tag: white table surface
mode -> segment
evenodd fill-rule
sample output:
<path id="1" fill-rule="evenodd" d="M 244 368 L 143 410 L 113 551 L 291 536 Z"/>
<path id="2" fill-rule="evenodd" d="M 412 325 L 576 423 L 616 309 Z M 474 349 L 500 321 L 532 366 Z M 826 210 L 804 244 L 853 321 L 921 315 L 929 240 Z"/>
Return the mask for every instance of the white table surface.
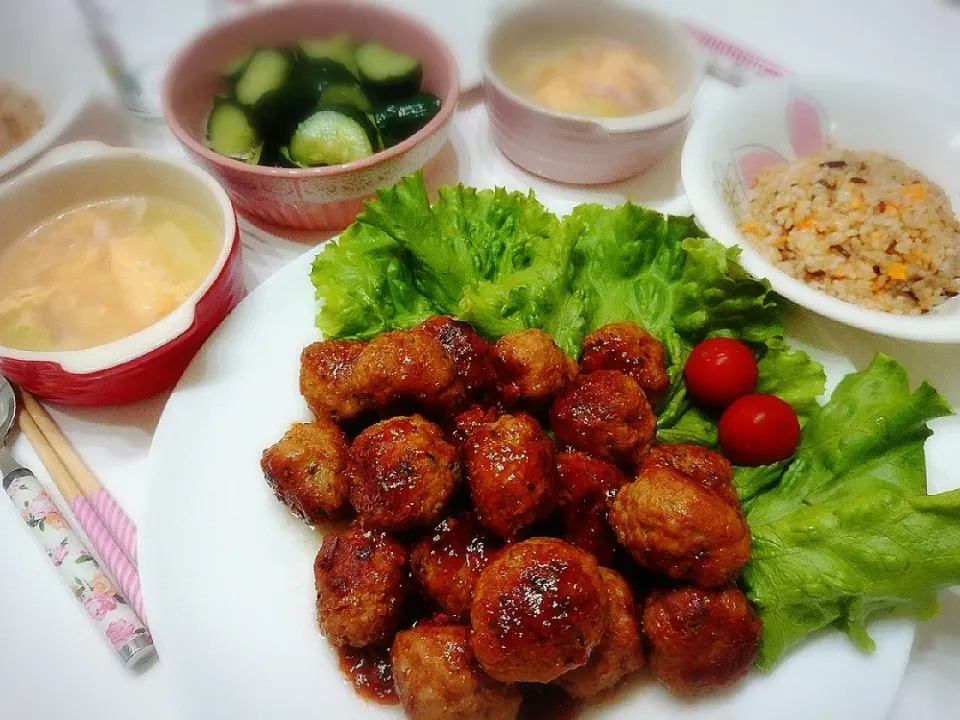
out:
<path id="1" fill-rule="evenodd" d="M 187 717 L 168 681 L 162 660 L 137 677 L 123 669 L 87 620 L 9 504 L 0 502 L 0 720 L 45 720 L 49 718 L 112 720 L 179 720 Z M 931 93 L 946 94 L 960 104 L 960 11 L 948 0 L 806 0 L 802 3 L 783 3 L 760 0 L 654 0 L 663 10 L 711 27 L 798 73 L 855 76 L 920 87 Z M 129 407 L 97 410 L 54 409 L 55 416 L 95 471 L 136 521 L 142 515 L 145 492 L 144 472 L 148 449 L 165 397 L 159 397 Z M 960 595 L 945 593 L 941 617 L 919 628 L 909 668 L 889 720 L 953 720 L 960 709 Z M 592 196 L 582 191 L 559 187 L 534 179 L 502 159 L 491 143 L 482 104 L 471 96 L 455 121 L 451 146 L 446 150 L 450 177 L 477 186 L 533 187 L 552 208 L 561 211 Z M 683 207 L 675 154 L 644 178 L 601 189 L 602 202 L 615 203 L 627 198 L 664 209 Z M 62 140 L 96 139 L 115 144 L 131 143 L 123 112 L 104 78 L 82 117 Z M 309 248 L 309 244 L 245 234 L 248 285 L 252 288 L 286 262 Z M 34 452 L 20 439 L 14 448 L 19 458 L 46 479 Z M 703 106 L 729 90 L 711 81 L 697 100 Z M 946 350 L 942 359 L 956 369 L 960 351 Z"/>

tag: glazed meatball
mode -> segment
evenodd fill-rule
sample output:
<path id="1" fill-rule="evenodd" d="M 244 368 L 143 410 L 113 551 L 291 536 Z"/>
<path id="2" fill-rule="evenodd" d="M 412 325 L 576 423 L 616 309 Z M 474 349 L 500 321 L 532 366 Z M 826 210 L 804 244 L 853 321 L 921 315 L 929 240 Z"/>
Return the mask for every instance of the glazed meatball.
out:
<path id="1" fill-rule="evenodd" d="M 498 541 L 484 530 L 471 513 L 465 513 L 457 517 L 446 518 L 439 523 L 432 533 L 425 536 L 411 548 L 411 567 L 414 576 L 427 596 L 445 612 L 464 617 L 469 611 L 476 581 L 483 569 L 488 565 L 499 546 Z"/>
<path id="2" fill-rule="evenodd" d="M 650 666 L 653 673 L 671 692 L 683 695 L 699 695 L 731 685 L 747 675 L 757 656 L 762 627 L 762 623 L 745 595 L 734 586 L 716 590 L 705 590 L 688 587 L 656 591 L 647 599 L 642 616 L 643 631 L 648 641 Z"/>
<path id="3" fill-rule="evenodd" d="M 317 419 L 327 419 L 340 422 L 353 420 L 368 410 L 370 406 L 369 399 L 357 391 L 355 383 L 355 368 L 359 357 L 365 347 L 366 342 L 346 340 L 328 340 L 308 345 L 301 354 L 300 391 L 311 411 Z"/>
<path id="4" fill-rule="evenodd" d="M 391 654 L 396 690 L 407 716 L 413 720 L 513 720 L 517 716 L 521 702 L 520 689 L 494 680 L 478 666 L 470 645 L 470 629 L 465 626 L 448 625 L 444 626 L 425 625 L 398 633 L 392 645 Z"/>
<path id="5" fill-rule="evenodd" d="M 613 465 L 578 451 L 557 453 L 556 464 L 560 481 L 559 517 L 563 530 L 563 537 L 574 546 L 594 556 L 600 565 L 611 567 L 615 559 L 616 540 L 608 521 L 609 506 L 619 488 L 628 482 L 628 478 Z"/>
<path id="6" fill-rule="evenodd" d="M 401 544 L 384 533 L 353 527 L 347 531 L 330 533 L 325 536 L 314 565 L 317 599 L 317 610 L 320 626 L 327 639 L 336 646 L 364 647 L 390 638 L 400 625 L 409 589 L 407 559 L 407 552 Z"/>
<path id="7" fill-rule="evenodd" d="M 264 451 L 261 458 L 261 467 L 268 483 L 274 491 L 278 499 L 309 523 L 316 523 L 339 516 L 346 507 L 348 484 L 346 469 L 348 450 L 347 437 L 337 425 L 328 421 L 316 421 L 311 423 L 295 423 L 279 442 Z"/>
<path id="8" fill-rule="evenodd" d="M 495 344 L 493 350 L 493 364 L 497 396 L 503 407 L 525 406 L 535 411 L 547 407 L 549 403 L 577 375 L 577 365 L 573 359 L 564 354 L 548 334 L 537 328 L 503 335 Z"/>
<path id="9" fill-rule="evenodd" d="M 740 502 L 732 478 L 732 470 L 730 462 L 720 454 L 699 446 L 680 444 L 669 444 L 654 447 L 641 466 L 640 473 L 659 467 L 671 468 L 698 482 L 735 507 L 740 508 Z"/>
<path id="10" fill-rule="evenodd" d="M 475 405 L 454 417 L 453 439 L 459 446 L 464 447 L 468 436 L 482 426 L 496 421 L 500 414 L 494 407 Z"/>
<path id="11" fill-rule="evenodd" d="M 470 435 L 464 450 L 464 458 L 469 485 L 477 516 L 481 524 L 499 537 L 510 538 L 529 525 L 548 516 L 555 507 L 559 482 L 554 461 L 554 444 L 533 418 L 524 414 L 502 416 L 494 422 L 482 425 Z"/>
<path id="12" fill-rule="evenodd" d="M 636 382 L 619 371 L 603 370 L 580 376 L 561 394 L 555 399 L 550 412 L 550 425 L 559 440 L 597 457 L 628 467 L 635 465 L 645 456 L 656 435 L 656 418 L 645 396 Z"/>
<path id="13" fill-rule="evenodd" d="M 454 361 L 457 376 L 462 380 L 468 397 L 475 399 L 481 395 L 492 380 L 491 347 L 489 343 L 478 335 L 468 323 L 455 320 L 448 316 L 434 316 L 424 321 L 416 328 L 436 338 Z"/>
<path id="14" fill-rule="evenodd" d="M 364 527 L 392 531 L 400 531 L 422 526 L 429 526 L 437 521 L 459 481 L 461 469 L 457 450 L 445 440 L 441 429 L 418 415 L 388 419 L 371 426 L 358 435 L 350 448 L 348 466 L 350 484 L 349 499 Z"/>
<path id="15" fill-rule="evenodd" d="M 643 667 L 645 660 L 640 622 L 633 592 L 627 581 L 619 574 L 606 568 L 599 568 L 607 594 L 607 622 L 602 641 L 593 651 L 586 665 L 570 671 L 556 681 L 570 696 L 585 698 L 614 687 L 621 679 Z"/>
<path id="16" fill-rule="evenodd" d="M 357 360 L 354 373 L 357 390 L 369 397 L 372 405 L 388 414 L 415 407 L 434 412 L 444 413 L 457 406 L 464 400 L 464 384 L 457 376 L 454 360 L 437 339 L 425 332 L 417 330 L 397 330 L 380 334 L 369 342 Z"/>
<path id="17" fill-rule="evenodd" d="M 664 396 L 669 387 L 670 379 L 666 371 L 664 351 L 662 344 L 633 321 L 609 323 L 587 335 L 583 342 L 583 348 L 580 360 L 581 373 L 590 373 L 600 370 L 617 370 L 631 376 L 640 386 L 651 404 L 656 405 Z"/>
<path id="18" fill-rule="evenodd" d="M 553 538 L 534 538 L 508 547 L 483 571 L 477 583 L 471 610 L 472 644 L 475 655 L 486 672 L 494 678 L 506 682 L 551 682 L 566 672 L 586 664 L 592 652 L 601 642 L 607 623 L 607 593 L 597 563 L 591 556 L 561 540 Z"/>
<path id="19" fill-rule="evenodd" d="M 696 480 L 672 467 L 655 465 L 643 470 L 636 481 L 622 487 L 611 505 L 609 520 L 618 540 L 640 566 L 703 587 L 717 587 L 733 581 L 749 558 L 751 546 L 750 532 L 739 505 L 734 505 Z"/>

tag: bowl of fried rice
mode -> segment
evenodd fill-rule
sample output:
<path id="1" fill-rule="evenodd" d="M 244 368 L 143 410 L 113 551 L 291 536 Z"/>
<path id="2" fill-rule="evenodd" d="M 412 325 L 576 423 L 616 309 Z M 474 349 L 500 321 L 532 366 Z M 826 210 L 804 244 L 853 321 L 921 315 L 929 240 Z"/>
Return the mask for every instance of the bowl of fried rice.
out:
<path id="1" fill-rule="evenodd" d="M 685 144 L 681 164 L 684 187 L 697 218 L 704 230 L 725 244 L 742 247 L 741 263 L 754 275 L 768 279 L 776 291 L 793 302 L 831 319 L 887 336 L 929 342 L 960 344 L 960 109 L 909 90 L 878 86 L 858 81 L 792 79 L 751 85 L 697 120 Z"/>
<path id="2" fill-rule="evenodd" d="M 0 0 L 0 178 L 27 163 L 59 140 L 85 107 L 92 85 L 99 73 L 96 59 L 73 3 L 64 3 L 57 0 Z"/>

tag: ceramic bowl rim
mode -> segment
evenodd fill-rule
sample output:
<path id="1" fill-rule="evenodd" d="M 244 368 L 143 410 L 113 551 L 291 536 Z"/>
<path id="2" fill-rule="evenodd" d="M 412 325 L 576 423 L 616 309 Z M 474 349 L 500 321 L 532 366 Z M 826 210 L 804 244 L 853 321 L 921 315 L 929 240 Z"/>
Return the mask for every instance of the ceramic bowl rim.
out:
<path id="1" fill-rule="evenodd" d="M 331 179 L 376 167 L 403 156 L 441 128 L 452 116 L 456 109 L 460 92 L 459 69 L 455 58 L 447 45 L 437 33 L 417 19 L 398 10 L 378 5 L 361 5 L 365 10 L 378 12 L 387 21 L 395 21 L 417 26 L 422 34 L 430 39 L 442 58 L 443 63 L 451 73 L 451 82 L 441 99 L 441 108 L 431 121 L 416 133 L 398 144 L 367 157 L 340 165 L 312 168 L 286 168 L 252 165 L 217 154 L 193 138 L 187 131 L 174 111 L 172 99 L 174 88 L 188 69 L 186 65 L 192 55 L 211 39 L 229 34 L 239 26 L 257 23 L 273 16 L 303 12 L 307 5 L 290 3 L 264 7 L 214 25 L 195 37 L 177 52 L 163 80 L 162 93 L 162 108 L 165 121 L 179 142 L 191 152 L 214 165 L 252 176 L 291 179 L 318 180 Z M 318 8 L 357 9 L 358 3 L 354 0 L 325 0 L 314 4 Z"/>

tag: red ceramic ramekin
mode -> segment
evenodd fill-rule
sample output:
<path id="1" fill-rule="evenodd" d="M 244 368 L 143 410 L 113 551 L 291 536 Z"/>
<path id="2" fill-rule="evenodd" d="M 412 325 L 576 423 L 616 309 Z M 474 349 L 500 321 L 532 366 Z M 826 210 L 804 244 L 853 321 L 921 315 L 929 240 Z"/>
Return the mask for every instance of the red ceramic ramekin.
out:
<path id="1" fill-rule="evenodd" d="M 142 194 L 160 195 L 186 203 L 211 219 L 222 234 L 221 250 L 206 279 L 187 301 L 164 319 L 137 333 L 109 344 L 85 350 L 61 352 L 31 352 L 0 346 L 0 372 L 19 386 L 43 398 L 68 405 L 101 406 L 122 404 L 145 398 L 173 386 L 203 342 L 245 294 L 238 226 L 230 200 L 214 179 L 192 164 L 169 156 L 130 149 L 112 148 L 96 143 L 79 143 L 54 150 L 38 167 L 0 189 L 0 244 L 12 242 L 45 220 L 71 206 L 109 197 Z"/>
<path id="2" fill-rule="evenodd" d="M 348 0 L 318 0 L 269 7 L 211 27 L 176 55 L 165 80 L 163 102 L 165 120 L 185 150 L 224 185 L 239 212 L 256 223 L 287 230 L 338 230 L 348 226 L 377 188 L 390 185 L 427 164 L 438 154 L 446 141 L 459 94 L 459 74 L 456 61 L 442 40 L 420 22 L 390 8 Z M 215 94 L 222 91 L 221 71 L 230 61 L 256 45 L 292 45 L 301 39 L 346 32 L 361 40 L 377 41 L 419 58 L 424 66 L 423 89 L 441 98 L 441 109 L 428 125 L 407 140 L 370 157 L 343 165 L 306 169 L 294 169 L 254 166 L 218 155 L 207 148 L 204 143 L 205 123 Z"/>

